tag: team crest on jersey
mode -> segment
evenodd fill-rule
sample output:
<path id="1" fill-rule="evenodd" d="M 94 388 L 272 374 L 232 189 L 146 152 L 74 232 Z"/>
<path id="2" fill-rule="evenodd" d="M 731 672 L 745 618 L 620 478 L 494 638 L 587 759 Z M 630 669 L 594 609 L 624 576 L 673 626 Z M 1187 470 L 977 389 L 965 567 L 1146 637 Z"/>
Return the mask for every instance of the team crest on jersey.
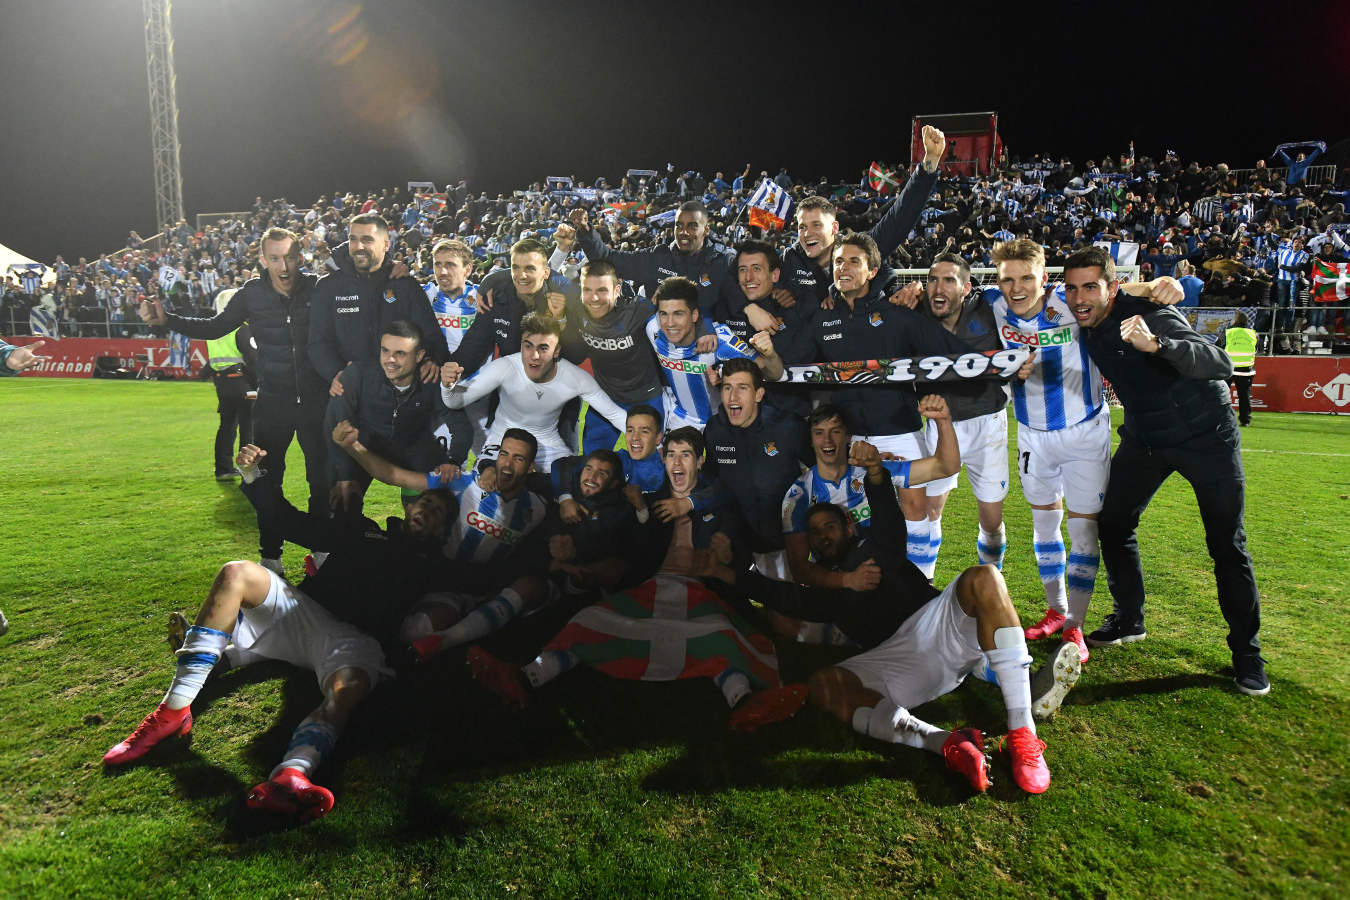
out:
<path id="1" fill-rule="evenodd" d="M 707 522 L 711 522 L 714 518 L 715 514 L 711 512 L 706 514 L 702 517 L 702 521 Z"/>
<path id="2" fill-rule="evenodd" d="M 1059 311 L 1053 307 L 1047 306 L 1044 311 L 1045 318 L 1052 323 L 1057 321 L 1059 318 Z"/>
<path id="3" fill-rule="evenodd" d="M 698 284 L 702 287 L 711 287 L 711 282 L 709 277 L 706 273 L 700 276 Z"/>
<path id="4" fill-rule="evenodd" d="M 850 489 L 854 492 L 862 491 L 863 486 L 862 478 L 853 478 L 850 483 Z"/>
<path id="5" fill-rule="evenodd" d="M 771 457 L 778 455 L 779 451 L 776 446 L 776 442 L 770 441 L 763 445 L 764 452 Z"/>
<path id="6" fill-rule="evenodd" d="M 872 312 L 869 316 L 869 324 L 873 327 L 878 327 L 883 324 L 881 312 Z"/>
<path id="7" fill-rule="evenodd" d="M 394 303 L 397 299 L 392 289 L 387 289 L 384 294 L 383 298 L 386 303 Z"/>

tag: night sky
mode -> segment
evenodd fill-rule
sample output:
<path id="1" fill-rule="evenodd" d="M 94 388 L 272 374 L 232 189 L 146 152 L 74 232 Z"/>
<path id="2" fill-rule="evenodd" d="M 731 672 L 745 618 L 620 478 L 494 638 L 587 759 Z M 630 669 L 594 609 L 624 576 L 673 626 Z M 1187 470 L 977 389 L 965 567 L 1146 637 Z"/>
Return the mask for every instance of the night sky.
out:
<path id="1" fill-rule="evenodd" d="M 1015 155 L 1045 152 L 1081 159 L 1123 154 L 1132 138 L 1141 156 L 1175 148 L 1184 157 L 1248 167 L 1282 141 L 1320 139 L 1333 143 L 1350 136 L 1350 2 L 1278 4 L 811 3 L 807 6 L 745 2 L 606 3 L 511 0 L 390 0 L 362 5 L 316 0 L 176 0 L 173 15 L 185 208 L 189 214 L 247 208 L 257 194 L 308 203 L 320 193 L 467 177 L 473 190 L 505 191 L 551 174 L 616 177 L 629 167 L 738 171 L 745 165 L 807 177 L 856 178 L 872 159 L 905 159 L 911 115 L 996 109 L 1004 141 Z M 131 227 L 148 236 L 156 230 L 142 16 L 140 0 L 4 0 L 0 48 L 5 138 L 0 154 L 0 242 L 44 262 L 117 249 Z"/>

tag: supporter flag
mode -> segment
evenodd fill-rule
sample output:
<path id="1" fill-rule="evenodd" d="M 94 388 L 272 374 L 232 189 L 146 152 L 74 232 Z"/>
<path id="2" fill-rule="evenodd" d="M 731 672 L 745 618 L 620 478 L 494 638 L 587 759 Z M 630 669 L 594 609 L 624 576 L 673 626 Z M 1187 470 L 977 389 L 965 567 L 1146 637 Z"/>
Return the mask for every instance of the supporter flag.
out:
<path id="1" fill-rule="evenodd" d="M 899 187 L 895 170 L 886 168 L 880 162 L 874 161 L 869 165 L 868 180 L 872 189 L 883 194 L 887 193 Z"/>
<path id="2" fill-rule="evenodd" d="M 769 178 L 764 178 L 749 201 L 749 222 L 753 226 L 769 230 L 782 230 L 791 214 L 792 202 L 787 193 Z"/>
<path id="3" fill-rule="evenodd" d="M 188 369 L 190 360 L 190 345 L 191 339 L 187 336 L 177 332 L 171 332 L 169 337 L 170 351 L 168 363 L 168 367 Z"/>
<path id="4" fill-rule="evenodd" d="M 605 209 L 612 212 L 616 215 L 623 217 L 641 219 L 645 214 L 646 204 L 640 201 L 626 201 L 620 200 L 605 203 Z"/>
<path id="5" fill-rule="evenodd" d="M 1330 303 L 1345 303 L 1350 301 L 1350 263 L 1330 263 L 1320 259 L 1315 259 L 1312 271 L 1311 288 L 1311 297 L 1315 302 Z"/>
<path id="6" fill-rule="evenodd" d="M 43 306 L 34 306 L 30 311 L 29 322 L 31 335 L 55 338 L 59 338 L 56 316 Z"/>
<path id="7" fill-rule="evenodd" d="M 1140 245 L 1136 242 L 1124 241 L 1096 241 L 1094 246 L 1107 250 L 1115 263 L 1119 266 L 1134 266 L 1138 264 L 1138 254 Z"/>
<path id="8" fill-rule="evenodd" d="M 673 224 L 677 216 L 678 209 L 671 209 L 648 218 L 647 221 L 649 225 L 661 227 Z"/>

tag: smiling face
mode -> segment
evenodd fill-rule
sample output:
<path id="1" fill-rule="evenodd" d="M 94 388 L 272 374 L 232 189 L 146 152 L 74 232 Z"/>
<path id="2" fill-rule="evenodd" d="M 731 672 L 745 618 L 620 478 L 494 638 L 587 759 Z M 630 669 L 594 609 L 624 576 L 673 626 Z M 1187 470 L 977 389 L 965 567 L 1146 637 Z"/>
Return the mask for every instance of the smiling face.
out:
<path id="1" fill-rule="evenodd" d="M 521 354 L 526 375 L 532 382 L 540 383 L 549 381 L 554 375 L 562 344 L 556 335 L 546 332 L 522 335 Z"/>
<path id="2" fill-rule="evenodd" d="M 655 452 L 659 445 L 661 438 L 661 424 L 648 415 L 634 415 L 627 420 L 625 436 L 628 452 L 632 459 L 637 460 L 643 459 Z"/>
<path id="3" fill-rule="evenodd" d="M 675 241 L 678 249 L 682 252 L 691 254 L 696 253 L 703 248 L 708 230 L 708 219 L 702 212 L 688 211 L 680 211 L 677 216 L 675 224 Z"/>
<path id="4" fill-rule="evenodd" d="M 997 264 L 998 286 L 1014 314 L 1022 318 L 1027 318 L 1040 311 L 1043 304 L 1042 296 L 1047 277 L 1043 267 L 1034 263 L 1022 260 L 1005 260 Z"/>
<path id="5" fill-rule="evenodd" d="M 876 271 L 871 266 L 867 254 L 863 248 L 853 244 L 841 244 L 836 249 L 834 255 L 834 286 L 846 299 L 851 300 L 865 294 Z"/>
<path id="6" fill-rule="evenodd" d="M 518 295 L 525 296 L 536 294 L 544 287 L 550 274 L 546 259 L 541 252 L 532 252 L 515 253 L 511 254 L 511 276 Z"/>
<path id="7" fill-rule="evenodd" d="M 831 418 L 810 427 L 811 442 L 817 466 L 831 469 L 843 466 L 847 463 L 851 434 L 839 418 Z"/>
<path id="8" fill-rule="evenodd" d="M 533 455 L 528 444 L 514 438 L 507 438 L 502 441 L 496 460 L 497 479 L 496 484 L 496 491 L 503 496 L 509 498 L 523 490 L 525 485 L 525 478 L 533 463 Z"/>
<path id="9" fill-rule="evenodd" d="M 764 387 L 755 388 L 752 376 L 746 372 L 737 372 L 723 376 L 720 389 L 722 405 L 731 424 L 735 427 L 747 427 L 752 424 L 757 416 L 758 408 L 764 397 Z"/>
<path id="10" fill-rule="evenodd" d="M 839 227 L 836 217 L 815 209 L 809 209 L 800 213 L 797 218 L 799 243 L 806 254 L 812 261 L 823 267 L 828 264 L 833 246 Z"/>
<path id="11" fill-rule="evenodd" d="M 1080 327 L 1093 327 L 1100 323 L 1109 313 L 1120 283 L 1114 281 L 1107 283 L 1102 267 L 1092 266 L 1080 268 L 1066 269 L 1064 273 L 1065 300 Z"/>
<path id="12" fill-rule="evenodd" d="M 449 510 L 448 504 L 444 497 L 432 492 L 424 492 L 405 506 L 405 518 L 409 533 L 416 538 L 431 539 L 438 538 L 443 534 Z"/>
<path id="13" fill-rule="evenodd" d="M 968 279 L 963 279 L 960 267 L 950 262 L 940 262 L 933 265 L 930 269 L 926 285 L 926 295 L 930 310 L 934 316 L 946 325 L 953 325 L 959 317 L 962 303 L 971 286 Z"/>
<path id="14" fill-rule="evenodd" d="M 354 266 L 359 273 L 366 274 L 376 271 L 382 266 L 389 246 L 389 238 L 387 233 L 381 234 L 377 226 L 370 223 L 354 224 L 349 228 L 348 239 L 348 250 Z"/>
<path id="15" fill-rule="evenodd" d="M 810 549 L 820 563 L 827 566 L 836 564 L 841 560 L 848 541 L 854 531 L 852 523 L 845 524 L 842 518 L 827 510 L 821 510 L 811 515 L 807 522 L 807 538 Z"/>
<path id="16" fill-rule="evenodd" d="M 615 477 L 615 472 L 610 464 L 602 460 L 590 459 L 584 465 L 580 476 L 581 492 L 582 496 L 588 498 L 593 497 L 604 491 Z"/>
<path id="17" fill-rule="evenodd" d="M 418 342 L 415 338 L 384 334 L 380 340 L 380 360 L 382 368 L 390 381 L 400 386 L 409 384 L 418 366 L 425 355 L 425 351 L 417 346 Z"/>
<path id="18" fill-rule="evenodd" d="M 260 256 L 262 266 L 267 273 L 271 286 L 281 295 L 288 296 L 295 285 L 300 268 L 301 253 L 297 242 L 289 238 L 263 241 Z"/>
<path id="19" fill-rule="evenodd" d="M 582 279 L 581 302 L 589 317 L 594 320 L 600 320 L 613 309 L 619 296 L 618 279 L 610 275 L 587 275 Z"/>
<path id="20" fill-rule="evenodd" d="M 779 280 L 780 270 L 770 268 L 769 258 L 763 253 L 742 253 L 737 260 L 737 272 L 738 282 L 748 301 L 758 302 L 768 298 Z"/>
<path id="21" fill-rule="evenodd" d="M 696 323 L 699 315 L 698 310 L 692 308 L 682 299 L 660 299 L 657 305 L 658 325 L 669 341 L 676 346 L 683 346 L 692 342 Z"/>
<path id="22" fill-rule="evenodd" d="M 682 497 L 687 496 L 692 492 L 697 480 L 697 474 L 703 461 L 691 445 L 680 441 L 671 441 L 664 452 L 663 461 L 674 495 Z"/>

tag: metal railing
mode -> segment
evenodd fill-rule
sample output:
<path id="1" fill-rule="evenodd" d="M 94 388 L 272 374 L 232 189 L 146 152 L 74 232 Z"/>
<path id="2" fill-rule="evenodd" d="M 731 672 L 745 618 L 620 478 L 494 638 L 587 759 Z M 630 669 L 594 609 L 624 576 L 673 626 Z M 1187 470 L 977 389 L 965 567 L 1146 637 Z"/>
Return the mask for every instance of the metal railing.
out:
<path id="1" fill-rule="evenodd" d="M 1332 164 L 1308 166 L 1306 176 L 1299 184 L 1315 185 L 1328 184 L 1335 181 L 1338 166 Z M 1289 167 L 1267 167 L 1263 169 L 1253 168 L 1229 169 L 1229 177 L 1237 176 L 1239 186 L 1243 186 L 1252 175 L 1259 172 L 1264 172 L 1283 181 L 1287 176 Z"/>

